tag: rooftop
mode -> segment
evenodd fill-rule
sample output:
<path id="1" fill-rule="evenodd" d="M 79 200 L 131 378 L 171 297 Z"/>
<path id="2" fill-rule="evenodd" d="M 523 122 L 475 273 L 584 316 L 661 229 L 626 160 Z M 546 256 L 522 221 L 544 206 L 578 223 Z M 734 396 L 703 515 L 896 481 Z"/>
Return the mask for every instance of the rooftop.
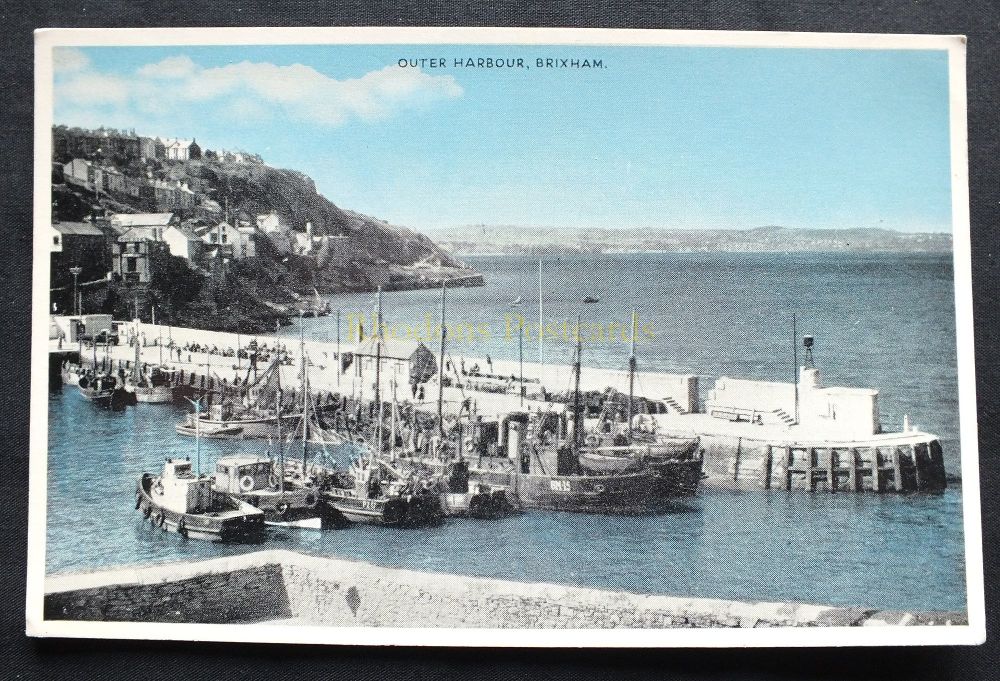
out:
<path id="1" fill-rule="evenodd" d="M 119 225 L 123 227 L 146 226 L 165 226 L 169 224 L 173 217 L 173 213 L 168 212 L 166 213 L 145 213 L 127 214 L 121 213 L 112 215 L 111 220 Z"/>
<path id="2" fill-rule="evenodd" d="M 93 236 L 103 237 L 104 233 L 98 228 L 91 223 L 81 222 L 60 222 L 51 224 L 54 229 L 64 235 L 70 235 Z"/>

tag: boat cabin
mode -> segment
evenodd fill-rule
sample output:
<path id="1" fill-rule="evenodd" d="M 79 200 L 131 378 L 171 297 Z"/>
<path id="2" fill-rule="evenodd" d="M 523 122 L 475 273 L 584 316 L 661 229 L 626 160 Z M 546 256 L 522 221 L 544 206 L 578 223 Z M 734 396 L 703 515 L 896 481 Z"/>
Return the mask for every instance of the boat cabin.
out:
<path id="1" fill-rule="evenodd" d="M 165 508 L 178 513 L 198 513 L 208 509 L 212 506 L 212 482 L 210 478 L 197 478 L 193 472 L 190 460 L 180 460 L 166 459 L 160 480 L 154 487 L 154 492 L 162 496 L 157 501 Z"/>
<path id="2" fill-rule="evenodd" d="M 243 494 L 270 489 L 275 476 L 273 472 L 273 464 L 270 458 L 263 456 L 234 456 L 221 458 L 217 460 L 214 478 L 214 487 L 216 491 L 231 494 Z"/>

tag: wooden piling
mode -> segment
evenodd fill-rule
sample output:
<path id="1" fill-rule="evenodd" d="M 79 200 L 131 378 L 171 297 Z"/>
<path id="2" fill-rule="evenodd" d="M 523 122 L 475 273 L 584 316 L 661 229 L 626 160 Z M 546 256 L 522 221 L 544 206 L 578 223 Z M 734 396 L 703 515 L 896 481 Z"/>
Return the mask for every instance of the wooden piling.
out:
<path id="1" fill-rule="evenodd" d="M 792 474 L 793 452 L 791 446 L 784 446 L 785 470 L 785 490 L 791 490 Z"/>
<path id="2" fill-rule="evenodd" d="M 733 480 L 734 482 L 738 481 L 739 477 L 739 471 L 741 459 L 741 446 L 742 438 L 738 438 L 734 461 L 733 476 Z"/>
<path id="3" fill-rule="evenodd" d="M 872 453 L 871 469 L 872 475 L 872 489 L 876 492 L 882 492 L 881 485 L 879 458 L 879 450 L 877 446 L 872 446 Z"/>
<path id="4" fill-rule="evenodd" d="M 861 485 L 862 477 L 859 470 L 859 455 L 856 448 L 850 448 L 848 453 L 850 458 L 849 473 L 849 486 L 852 491 L 856 492 L 861 491 L 862 486 Z"/>
<path id="5" fill-rule="evenodd" d="M 836 456 L 834 447 L 828 448 L 827 467 L 827 483 L 828 489 L 827 491 L 832 493 L 837 491 L 837 484 L 835 464 Z"/>
<path id="6" fill-rule="evenodd" d="M 762 467 L 763 472 L 762 479 L 762 484 L 764 489 L 771 489 L 771 484 L 772 468 L 773 464 L 772 457 L 772 445 L 768 444 L 765 451 L 765 460 Z"/>
<path id="7" fill-rule="evenodd" d="M 806 464 L 805 468 L 806 476 L 806 489 L 809 491 L 815 491 L 814 476 L 814 464 L 815 448 L 810 448 L 805 449 L 806 457 Z"/>
<path id="8" fill-rule="evenodd" d="M 891 454 L 893 471 L 895 479 L 894 482 L 894 487 L 895 491 L 900 492 L 904 491 L 904 488 L 901 469 L 899 451 L 898 447 L 893 446 Z"/>
<path id="9" fill-rule="evenodd" d="M 918 457 L 917 444 L 910 444 L 910 453 L 914 469 L 915 489 L 918 491 L 922 489 L 922 485 L 920 465 Z"/>

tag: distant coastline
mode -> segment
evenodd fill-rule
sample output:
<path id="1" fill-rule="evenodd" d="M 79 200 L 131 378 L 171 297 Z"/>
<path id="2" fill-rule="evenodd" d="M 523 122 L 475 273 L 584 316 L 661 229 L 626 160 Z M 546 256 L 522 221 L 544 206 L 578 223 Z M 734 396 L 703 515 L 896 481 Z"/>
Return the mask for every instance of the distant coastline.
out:
<path id="1" fill-rule="evenodd" d="M 480 256 L 590 254 L 603 255 L 649 253 L 703 253 L 844 252 L 925 253 L 950 253 L 952 249 L 952 235 L 945 233 L 911 233 L 873 228 L 827 229 L 802 229 L 772 226 L 747 229 L 718 229 L 696 230 L 666 229 L 593 229 L 474 225 L 433 231 L 431 235 L 439 246 L 455 256 Z"/>

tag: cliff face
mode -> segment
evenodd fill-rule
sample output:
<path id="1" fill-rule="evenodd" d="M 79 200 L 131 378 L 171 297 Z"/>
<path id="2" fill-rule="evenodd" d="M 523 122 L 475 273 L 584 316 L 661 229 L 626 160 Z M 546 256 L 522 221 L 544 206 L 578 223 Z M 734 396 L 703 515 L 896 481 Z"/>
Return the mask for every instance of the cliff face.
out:
<path id="1" fill-rule="evenodd" d="M 167 170 L 167 178 L 189 183 L 194 190 L 208 195 L 219 204 L 227 205 L 231 214 L 251 221 L 255 216 L 273 211 L 294 231 L 304 232 L 306 223 L 311 223 L 314 236 L 347 237 L 338 240 L 337 245 L 349 252 L 350 260 L 362 264 L 409 267 L 420 264 L 450 268 L 463 268 L 462 263 L 441 249 L 425 236 L 366 215 L 341 209 L 317 192 L 313 179 L 297 171 L 273 168 L 261 163 L 228 163 L 211 160 L 197 160 L 173 164 Z M 322 270 L 336 267 L 347 258 L 317 248 L 316 261 L 320 281 L 326 279 Z M 331 280 L 338 280 L 337 273 L 329 273 Z"/>

